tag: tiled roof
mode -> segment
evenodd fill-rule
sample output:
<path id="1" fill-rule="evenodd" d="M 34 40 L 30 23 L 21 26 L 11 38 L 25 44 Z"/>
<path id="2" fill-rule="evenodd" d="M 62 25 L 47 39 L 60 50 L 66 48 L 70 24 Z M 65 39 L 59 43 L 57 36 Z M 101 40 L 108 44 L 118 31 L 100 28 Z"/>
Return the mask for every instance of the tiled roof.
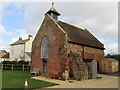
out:
<path id="1" fill-rule="evenodd" d="M 112 61 L 110 62 L 114 61 L 118 62 L 116 61 L 119 61 L 113 58 L 105 58 L 105 60 Z"/>
<path id="2" fill-rule="evenodd" d="M 3 52 L 7 52 L 4 50 L 0 50 L 0 54 Z"/>
<path id="3" fill-rule="evenodd" d="M 68 38 L 70 39 L 69 42 L 69 43 L 80 44 L 92 47 L 101 49 L 105 49 L 104 48 L 103 44 L 92 35 L 89 31 L 85 29 L 85 30 L 82 29 L 69 24 L 61 21 L 58 21 L 58 23 L 63 29 L 67 34 L 68 32 Z"/>
<path id="4" fill-rule="evenodd" d="M 3 56 L 1 57 L 4 58 L 9 58 L 10 53 L 8 53 Z"/>
<path id="5" fill-rule="evenodd" d="M 46 14 L 48 13 L 49 14 L 52 12 L 58 15 L 60 15 L 60 13 L 56 10 L 53 8 L 51 8 Z"/>
<path id="6" fill-rule="evenodd" d="M 22 44 L 24 44 L 28 41 L 30 40 L 28 39 L 24 39 L 26 40 L 19 40 L 15 42 L 12 44 L 10 44 L 10 46 Z"/>

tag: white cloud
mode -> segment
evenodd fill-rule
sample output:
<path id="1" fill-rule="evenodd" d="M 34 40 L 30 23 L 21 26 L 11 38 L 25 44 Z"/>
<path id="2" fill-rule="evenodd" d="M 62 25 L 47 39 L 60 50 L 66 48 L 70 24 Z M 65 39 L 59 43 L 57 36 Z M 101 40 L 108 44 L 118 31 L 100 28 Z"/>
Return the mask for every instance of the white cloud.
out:
<path id="1" fill-rule="evenodd" d="M 26 32 L 30 34 L 32 33 L 34 36 L 36 34 L 44 18 L 44 15 L 50 7 L 50 3 L 40 2 L 42 3 L 27 3 L 26 6 L 25 10 L 25 14 L 24 21 L 25 19 L 24 25 L 25 23 Z"/>
<path id="2" fill-rule="evenodd" d="M 18 35 L 24 39 L 29 37 L 28 36 L 27 30 L 23 29 L 18 29 L 16 31 L 20 34 Z"/>
<path id="3" fill-rule="evenodd" d="M 13 43 L 18 40 L 19 37 L 15 37 L 11 39 L 8 43 L 9 45 Z"/>
<path id="4" fill-rule="evenodd" d="M 9 45 L 2 40 L 0 38 L 0 50 L 4 50 L 9 51 Z"/>
<path id="5" fill-rule="evenodd" d="M 0 23 L 2 23 L 2 4 L 0 2 L 0 14 L 1 12 L 0 17 Z"/>
<path id="6" fill-rule="evenodd" d="M 0 35 L 12 35 L 16 33 L 14 32 L 5 30 L 5 27 L 2 25 L 0 25 Z"/>
<path id="7" fill-rule="evenodd" d="M 117 4 L 119 3 L 97 3 L 93 2 L 93 3 L 71 3 L 71 5 L 70 5 L 66 6 L 66 9 L 65 7 L 64 12 L 65 16 L 71 17 L 71 19 L 67 20 L 69 22 L 82 28 L 86 28 L 93 34 L 97 36 L 95 37 L 102 37 L 113 38 L 117 38 L 117 34 L 118 28 L 117 29 L 118 21 L 118 9 Z M 72 4 L 74 4 L 77 6 L 71 8 L 71 9 L 67 9 L 71 7 L 69 6 L 72 6 Z"/>
<path id="8" fill-rule="evenodd" d="M 118 52 L 118 42 L 112 42 L 111 40 L 107 39 L 98 39 L 103 43 L 104 43 L 105 50 L 105 54 L 117 54 Z"/>
<path id="9" fill-rule="evenodd" d="M 114 52 L 112 53 L 117 53 L 118 50 L 117 45 L 117 41 L 116 43 L 118 36 L 118 17 L 118 3 L 112 2 L 113 3 L 107 2 L 108 3 L 102 2 L 97 3 L 95 2 L 73 2 L 71 3 L 67 2 L 63 3 L 59 2 L 56 2 L 54 6 L 57 11 L 61 13 L 60 19 L 84 29 L 84 28 L 88 29 L 91 33 L 101 41 L 102 41 L 106 48 L 105 53 L 109 53 Z M 28 34 L 32 34 L 34 37 L 38 30 L 38 29 L 44 18 L 44 14 L 49 10 L 51 6 L 51 2 L 42 2 L 40 3 L 14 3 L 15 6 L 19 8 L 23 8 L 23 6 L 25 6 L 24 11 L 25 15 L 24 16 L 24 21 L 25 29 L 20 29 L 16 30 L 19 34 L 19 36 L 17 37 L 15 37 L 11 40 L 13 41 L 18 40 L 16 39 L 20 36 L 21 36 L 26 39 Z M 4 28 L 3 27 L 3 31 L 0 32 L 4 32 Z M 98 38 L 103 38 L 101 39 Z"/>
<path id="10" fill-rule="evenodd" d="M 1 34 L 6 32 L 4 29 L 4 28 L 1 24 L 0 27 L 0 32 Z"/>
<path id="11" fill-rule="evenodd" d="M 19 36 L 18 34 L 18 37 L 14 37 L 11 39 L 12 40 L 8 42 L 9 45 L 17 41 L 18 39 L 19 41 L 19 37 L 22 37 L 23 41 L 24 39 L 28 39 L 28 35 L 25 29 L 17 29 L 16 32 L 18 32 Z"/>

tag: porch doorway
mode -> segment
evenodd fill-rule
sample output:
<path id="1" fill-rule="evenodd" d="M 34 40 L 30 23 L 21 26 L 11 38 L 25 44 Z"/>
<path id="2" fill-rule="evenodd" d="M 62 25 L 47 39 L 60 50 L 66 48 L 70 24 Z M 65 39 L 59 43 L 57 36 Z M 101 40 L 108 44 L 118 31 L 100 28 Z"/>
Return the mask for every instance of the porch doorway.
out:
<path id="1" fill-rule="evenodd" d="M 43 59 L 43 74 L 47 74 L 47 60 Z"/>

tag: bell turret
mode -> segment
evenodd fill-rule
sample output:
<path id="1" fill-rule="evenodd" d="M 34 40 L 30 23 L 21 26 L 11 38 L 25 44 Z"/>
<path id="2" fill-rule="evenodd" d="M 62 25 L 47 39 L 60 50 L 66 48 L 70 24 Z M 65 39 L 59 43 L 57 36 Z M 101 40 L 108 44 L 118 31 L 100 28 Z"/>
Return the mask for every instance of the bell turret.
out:
<path id="1" fill-rule="evenodd" d="M 58 11 L 54 9 L 53 4 L 55 3 L 52 3 L 52 8 L 44 15 L 49 14 L 52 18 L 57 20 L 59 15 L 61 14 L 59 13 L 58 12 Z"/>

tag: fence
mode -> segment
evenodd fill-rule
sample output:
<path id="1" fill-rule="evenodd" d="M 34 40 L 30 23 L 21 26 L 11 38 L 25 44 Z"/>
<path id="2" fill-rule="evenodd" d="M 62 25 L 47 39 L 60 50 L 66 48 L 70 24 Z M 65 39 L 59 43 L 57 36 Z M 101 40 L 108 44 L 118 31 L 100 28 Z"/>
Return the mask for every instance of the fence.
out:
<path id="1" fill-rule="evenodd" d="M 2 69 L 2 64 L 0 64 L 0 72 Z"/>
<path id="2" fill-rule="evenodd" d="M 16 70 L 29 71 L 29 65 L 25 64 L 2 64 L 1 69 L 2 70 Z"/>

